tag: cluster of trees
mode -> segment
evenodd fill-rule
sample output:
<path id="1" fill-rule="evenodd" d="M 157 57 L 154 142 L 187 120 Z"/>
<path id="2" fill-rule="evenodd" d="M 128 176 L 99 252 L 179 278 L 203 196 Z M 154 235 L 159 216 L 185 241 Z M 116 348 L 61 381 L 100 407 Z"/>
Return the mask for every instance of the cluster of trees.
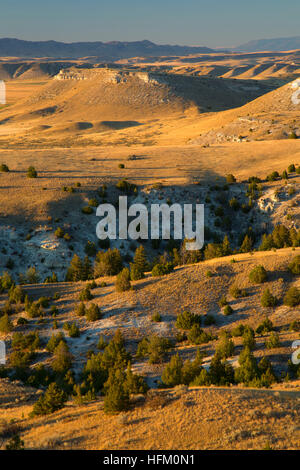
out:
<path id="1" fill-rule="evenodd" d="M 172 387 L 182 384 L 193 386 L 208 386 L 212 384 L 219 386 L 228 386 L 231 384 L 237 384 L 241 383 L 247 386 L 254 387 L 268 387 L 277 380 L 270 361 L 264 356 L 257 364 L 257 362 L 248 346 L 244 347 L 239 357 L 239 366 L 234 370 L 232 366 L 225 358 L 232 355 L 234 347 L 232 341 L 225 338 L 210 362 L 209 368 L 203 368 L 201 354 L 198 352 L 194 361 L 187 360 L 184 363 L 178 354 L 174 355 L 164 369 L 162 375 L 162 386 Z"/>
<path id="2" fill-rule="evenodd" d="M 258 249 L 262 251 L 267 251 L 275 248 L 296 247 L 300 246 L 300 232 L 293 228 L 289 229 L 282 225 L 276 225 L 273 230 L 271 234 L 264 234 L 262 237 L 262 241 Z"/>
<path id="3" fill-rule="evenodd" d="M 177 329 L 184 330 L 184 335 L 182 339 L 187 338 L 190 343 L 198 345 L 206 343 L 214 339 L 214 336 L 210 332 L 204 331 L 201 327 L 202 320 L 201 316 L 192 313 L 188 311 L 185 311 L 177 315 L 175 325 Z"/>
<path id="4" fill-rule="evenodd" d="M 125 348 L 124 339 L 118 330 L 109 343 L 102 341 L 100 347 L 102 351 L 97 354 L 91 353 L 79 379 L 76 383 L 72 370 L 72 357 L 70 353 L 63 334 L 52 335 L 46 347 L 49 352 L 53 354 L 51 365 L 51 370 L 47 370 L 41 365 L 37 375 L 29 377 L 28 382 L 35 385 L 38 379 L 48 388 L 33 407 L 32 415 L 42 415 L 51 413 L 62 408 L 70 395 L 79 403 L 95 399 L 96 394 L 100 392 L 104 395 L 104 410 L 108 413 L 120 412 L 128 408 L 131 394 L 144 393 L 149 389 L 142 377 L 132 373 L 131 366 L 131 357 Z"/>
<path id="5" fill-rule="evenodd" d="M 11 343 L 12 351 L 9 358 L 9 365 L 15 369 L 17 374 L 29 366 L 30 362 L 34 359 L 36 350 L 39 348 L 41 342 L 39 336 L 37 332 L 32 332 L 25 334 L 18 332 L 13 334 Z"/>
<path id="6" fill-rule="evenodd" d="M 288 179 L 288 174 L 295 173 L 300 174 L 300 168 L 299 166 L 296 168 L 295 164 L 290 164 L 287 170 L 285 169 L 280 175 L 278 171 L 273 171 L 271 174 L 267 175 L 266 180 L 269 181 L 274 181 L 278 179 Z M 297 136 L 295 134 L 296 133 L 291 133 L 290 136 L 290 138 L 297 138 Z M 296 136 L 294 137 L 293 137 L 294 135 Z"/>
<path id="7" fill-rule="evenodd" d="M 150 364 L 158 363 L 162 363 L 168 351 L 174 346 L 172 342 L 167 338 L 161 337 L 155 335 L 151 335 L 153 336 L 143 338 L 138 344 L 137 353 L 137 358 L 147 358 Z"/>
<path id="8" fill-rule="evenodd" d="M 130 395 L 136 393 L 145 393 L 148 388 L 142 377 L 132 373 L 131 368 L 131 356 L 126 350 L 123 336 L 118 330 L 110 342 L 101 346 L 102 351 L 97 354 L 92 354 L 85 365 L 82 377 L 82 382 L 74 388 L 77 400 L 85 400 L 94 395 L 100 391 L 104 394 L 104 408 L 106 412 L 112 413 L 121 411 L 128 408 Z"/>
<path id="9" fill-rule="evenodd" d="M 136 250 L 134 255 L 133 262 L 129 264 L 131 269 L 124 267 L 122 256 L 120 252 L 117 248 L 104 251 L 100 251 L 96 254 L 95 261 L 93 266 L 87 254 L 83 260 L 78 255 L 74 255 L 70 263 L 66 276 L 66 280 L 76 282 L 82 280 L 90 280 L 96 277 L 117 275 L 116 286 L 116 290 L 120 292 L 131 289 L 130 281 L 144 278 L 145 274 L 152 266 L 148 262 L 144 246 L 140 245 Z M 174 262 L 170 262 L 168 258 L 162 257 L 154 261 L 152 271 L 152 276 L 158 276 L 170 273 L 174 267 Z"/>
<path id="10" fill-rule="evenodd" d="M 66 277 L 66 281 L 71 281 L 76 282 L 82 280 L 82 281 L 93 279 L 93 271 L 92 264 L 88 256 L 86 255 L 83 260 L 76 254 L 74 254 L 67 271 Z"/>
<path id="11" fill-rule="evenodd" d="M 117 332 L 114 338 L 108 343 L 102 344 L 101 348 L 103 352 L 96 355 L 91 354 L 77 383 L 76 384 L 72 370 L 72 357 L 70 353 L 63 334 L 52 335 L 46 347 L 49 352 L 53 354 L 51 369 L 40 366 L 27 378 L 27 382 L 32 385 L 37 386 L 41 384 L 49 386 L 45 392 L 34 406 L 32 414 L 37 415 L 51 413 L 63 407 L 68 396 L 72 395 L 75 401 L 82 402 L 94 399 L 96 394 L 101 391 L 105 396 L 105 411 L 110 412 L 118 412 L 128 407 L 130 393 L 143 393 L 147 392 L 147 386 L 141 377 L 133 374 L 131 370 L 130 357 L 124 347 L 124 341 L 121 334 Z M 127 364 L 127 372 L 124 372 Z"/>
<path id="12" fill-rule="evenodd" d="M 75 311 L 76 314 L 81 317 L 85 316 L 89 322 L 94 321 L 101 319 L 103 316 L 102 312 L 100 308 L 97 304 L 91 302 L 87 308 L 82 300 L 81 303 L 76 306 Z"/>

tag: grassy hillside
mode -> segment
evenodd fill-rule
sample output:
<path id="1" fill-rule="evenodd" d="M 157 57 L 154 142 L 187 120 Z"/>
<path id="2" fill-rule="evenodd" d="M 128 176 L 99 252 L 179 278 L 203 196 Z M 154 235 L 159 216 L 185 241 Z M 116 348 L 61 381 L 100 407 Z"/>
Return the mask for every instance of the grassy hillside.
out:
<path id="1" fill-rule="evenodd" d="M 0 380 L 0 396 L 1 418 L 7 421 L 14 419 L 27 448 L 144 449 L 229 449 L 261 449 L 267 447 L 285 449 L 299 448 L 297 421 L 299 390 L 299 379 L 283 380 L 292 351 L 291 344 L 300 334 L 288 328 L 292 322 L 299 319 L 298 308 L 282 305 L 282 298 L 289 287 L 299 285 L 299 279 L 288 273 L 287 266 L 300 250 L 283 249 L 275 251 L 244 254 L 212 260 L 189 266 L 181 266 L 168 276 L 153 278 L 147 275 L 145 279 L 133 283 L 133 290 L 122 294 L 115 292 L 114 277 L 96 279 L 98 287 L 92 290 L 94 298 L 91 302 L 98 304 L 104 314 L 104 318 L 90 323 L 73 313 L 84 283 L 23 286 L 25 291 L 33 298 L 57 295 L 58 299 L 50 302 L 58 308 L 55 318 L 58 329 L 52 330 L 53 319 L 47 312 L 42 323 L 37 319 L 29 319 L 29 324 L 15 327 L 15 331 L 28 332 L 38 329 L 43 346 L 53 333 L 60 331 L 66 321 L 77 321 L 81 334 L 79 338 L 65 338 L 73 356 L 73 368 L 78 373 L 91 351 L 97 351 L 97 343 L 101 334 L 108 340 L 118 328 L 123 333 L 127 350 L 131 351 L 133 371 L 142 375 L 153 384 L 153 380 L 158 379 L 171 357 L 178 353 L 185 360 L 195 358 L 197 347 L 201 350 L 204 366 L 209 363 L 222 338 L 219 334 L 224 330 L 231 331 L 239 324 L 248 324 L 255 328 L 267 317 L 272 321 L 280 343 L 275 349 L 266 349 L 265 344 L 272 332 L 256 333 L 256 344 L 253 354 L 258 361 L 265 357 L 269 359 L 279 381 L 267 389 L 247 389 L 235 386 L 231 388 L 178 386 L 164 391 L 148 392 L 145 399 L 142 395 L 132 395 L 130 409 L 120 415 L 106 415 L 103 410 L 103 400 L 101 396 L 84 405 L 69 401 L 63 409 L 50 416 L 27 418 L 42 391 L 22 386 L 20 382 L 8 382 L 6 378 Z M 205 344 L 193 345 L 188 339 L 177 343 L 162 362 L 151 364 L 136 357 L 137 342 L 152 334 L 173 338 L 176 333 L 175 322 L 177 315 L 187 309 L 203 318 L 209 314 L 214 316 L 216 323 L 203 329 L 219 338 Z M 268 273 L 268 280 L 261 285 L 253 284 L 248 279 L 249 270 L 258 265 L 263 265 Z M 280 300 L 278 306 L 272 309 L 261 307 L 261 294 L 267 286 Z M 40 345 L 32 368 L 43 362 L 49 368 L 52 356 Z M 242 349 L 241 337 L 233 337 L 235 351 L 229 360 L 236 369 L 238 355 Z M 227 292 L 233 284 L 247 291 L 246 297 L 235 299 Z M 225 316 L 223 307 L 218 306 L 218 300 L 225 295 L 233 309 L 232 315 Z M 19 308 L 18 313 L 10 316 L 15 325 L 18 317 L 27 315 Z M 161 322 L 156 323 L 151 320 L 154 312 L 161 314 Z M 206 275 L 208 269 L 212 274 L 211 278 Z M 104 280 L 107 286 L 99 287 Z M 6 297 L 2 294 L 2 305 Z"/>

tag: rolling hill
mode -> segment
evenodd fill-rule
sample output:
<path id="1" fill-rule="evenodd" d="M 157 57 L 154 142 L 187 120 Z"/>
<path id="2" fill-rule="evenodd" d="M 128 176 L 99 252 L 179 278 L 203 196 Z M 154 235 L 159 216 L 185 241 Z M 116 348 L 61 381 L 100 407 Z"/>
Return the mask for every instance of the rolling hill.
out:
<path id="1" fill-rule="evenodd" d="M 237 109 L 215 114 L 201 121 L 199 125 L 199 130 L 201 134 L 200 138 L 192 142 L 211 143 L 217 142 L 236 141 L 272 140 L 285 139 L 292 136 L 296 138 L 300 136 L 299 117 L 299 105 L 292 102 L 292 96 L 295 90 L 292 86 L 293 82 L 285 85 L 256 99 Z"/>
<path id="2" fill-rule="evenodd" d="M 241 106 L 249 100 L 269 91 L 269 87 L 263 83 L 251 81 L 224 80 L 216 78 L 196 77 L 178 74 L 121 69 L 97 68 L 72 68 L 63 69 L 51 80 L 35 94 L 13 106 L 2 109 L 0 113 L 1 135 L 17 136 L 30 131 L 30 137 L 38 133 L 40 138 L 51 138 L 52 133 L 70 135 L 93 134 L 96 138 L 102 131 L 111 132 L 143 125 L 157 119 L 164 125 L 168 119 L 190 117 L 194 119 L 205 113 L 215 112 Z"/>

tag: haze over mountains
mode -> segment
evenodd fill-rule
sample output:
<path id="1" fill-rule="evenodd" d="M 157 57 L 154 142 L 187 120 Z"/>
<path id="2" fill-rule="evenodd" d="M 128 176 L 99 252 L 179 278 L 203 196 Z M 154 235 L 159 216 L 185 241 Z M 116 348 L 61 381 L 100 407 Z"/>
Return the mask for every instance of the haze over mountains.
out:
<path id="1" fill-rule="evenodd" d="M 232 49 L 234 50 L 244 52 L 249 52 L 272 51 L 287 51 L 291 50 L 300 49 L 300 36 L 296 36 L 298 37 L 281 38 L 265 39 L 253 40 L 239 46 Z"/>

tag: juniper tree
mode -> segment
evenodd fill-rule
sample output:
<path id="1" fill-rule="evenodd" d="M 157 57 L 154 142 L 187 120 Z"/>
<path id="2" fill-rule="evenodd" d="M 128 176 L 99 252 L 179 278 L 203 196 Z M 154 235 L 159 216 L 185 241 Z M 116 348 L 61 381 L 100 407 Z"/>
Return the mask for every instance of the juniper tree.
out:
<path id="1" fill-rule="evenodd" d="M 222 252 L 223 256 L 226 256 L 231 254 L 232 252 L 230 245 L 230 243 L 227 235 L 225 235 L 223 240 L 222 247 Z"/>
<path id="2" fill-rule="evenodd" d="M 163 371 L 162 376 L 162 381 L 165 385 L 173 387 L 177 385 L 182 384 L 183 382 L 182 374 L 183 362 L 178 353 L 176 355 L 172 356 L 170 361 L 166 366 Z"/>
<path id="3" fill-rule="evenodd" d="M 27 177 L 30 178 L 35 178 L 37 177 L 37 173 L 36 169 L 32 166 L 29 166 L 27 172 Z"/>
<path id="4" fill-rule="evenodd" d="M 81 280 L 82 280 L 83 270 L 83 265 L 82 261 L 78 255 L 76 254 L 75 253 L 70 263 L 69 267 L 67 271 L 66 278 L 67 281 L 71 281 L 75 282 Z"/>
<path id="5" fill-rule="evenodd" d="M 117 278 L 115 284 L 116 290 L 117 292 L 121 292 L 129 290 L 131 288 L 130 277 L 130 273 L 128 268 L 124 268 L 117 276 Z"/>
<path id="6" fill-rule="evenodd" d="M 8 333 L 12 331 L 13 329 L 13 325 L 10 319 L 9 318 L 8 314 L 4 314 L 1 318 L 0 316 L 0 332 L 4 333 Z"/>
<path id="7" fill-rule="evenodd" d="M 97 253 L 94 266 L 94 273 L 95 277 L 99 277 L 107 275 L 110 276 L 118 274 L 121 270 L 123 266 L 122 258 L 119 251 L 116 247 L 115 249 L 109 249 L 105 252 L 101 251 Z"/>
<path id="8" fill-rule="evenodd" d="M 65 342 L 66 341 L 60 341 L 60 342 L 54 351 L 54 357 L 52 363 L 52 368 L 55 372 L 60 373 L 65 373 L 71 368 L 72 364 L 72 356 Z"/>
<path id="9" fill-rule="evenodd" d="M 45 393 L 39 399 L 35 404 L 32 413 L 33 416 L 38 415 L 44 415 L 52 413 L 62 408 L 67 400 L 66 394 L 59 388 L 55 382 L 52 382 L 48 387 Z"/>
<path id="10" fill-rule="evenodd" d="M 288 267 L 291 273 L 297 275 L 299 275 L 300 273 L 300 255 L 297 255 L 291 262 Z"/>
<path id="11" fill-rule="evenodd" d="M 131 263 L 131 278 L 132 280 L 136 280 L 140 279 L 144 277 L 144 274 L 148 267 L 148 264 L 145 252 L 143 245 L 141 245 L 135 250 L 134 261 L 132 265 Z"/>
<path id="12" fill-rule="evenodd" d="M 105 385 L 104 410 L 107 413 L 115 413 L 123 411 L 128 409 L 129 405 L 129 393 L 126 389 L 125 384 L 126 377 L 123 371 L 119 369 L 114 369 L 110 372 L 109 377 Z"/>
<path id="13" fill-rule="evenodd" d="M 266 281 L 267 279 L 267 272 L 263 266 L 261 265 L 259 265 L 252 269 L 250 273 L 249 274 L 249 280 L 253 283 L 262 283 Z"/>
<path id="14" fill-rule="evenodd" d="M 252 238 L 251 238 L 247 233 L 242 243 L 240 250 L 240 252 L 245 253 L 246 253 L 250 252 L 252 248 L 253 242 Z"/>
<path id="15" fill-rule="evenodd" d="M 89 307 L 89 308 L 86 309 L 86 316 L 88 321 L 95 321 L 102 318 L 102 314 L 101 310 L 97 304 L 91 303 Z"/>
<path id="16" fill-rule="evenodd" d="M 286 293 L 284 297 L 284 304 L 288 306 L 293 307 L 298 306 L 300 303 L 300 291 L 295 285 L 294 287 L 290 287 L 288 291 Z"/>
<path id="17" fill-rule="evenodd" d="M 261 298 L 261 305 L 264 307 L 272 307 L 276 306 L 277 302 L 278 302 L 276 297 L 272 295 L 269 289 L 265 289 Z"/>
<path id="18" fill-rule="evenodd" d="M 91 262 L 87 254 L 84 258 L 82 268 L 82 280 L 88 280 L 92 279 L 93 275 L 92 263 Z"/>

